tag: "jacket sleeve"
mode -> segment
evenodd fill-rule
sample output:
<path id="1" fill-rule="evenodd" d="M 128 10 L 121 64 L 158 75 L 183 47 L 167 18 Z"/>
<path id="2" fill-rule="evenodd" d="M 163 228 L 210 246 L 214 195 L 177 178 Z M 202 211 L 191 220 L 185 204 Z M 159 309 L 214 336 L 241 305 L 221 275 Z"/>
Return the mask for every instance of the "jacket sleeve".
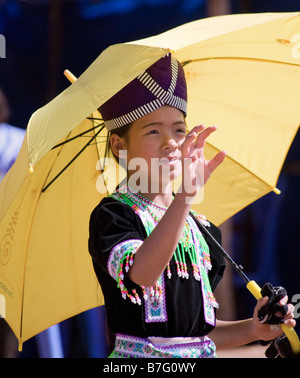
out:
<path id="1" fill-rule="evenodd" d="M 124 275 L 124 283 L 129 286 L 136 285 L 130 281 L 126 274 L 125 267 L 121 269 L 121 264 L 123 264 L 127 256 L 133 257 L 135 251 L 143 242 L 146 237 L 146 232 L 139 218 L 129 206 L 111 198 L 104 198 L 101 202 L 93 211 L 90 218 L 89 229 L 89 251 L 92 258 L 95 269 L 98 279 L 101 284 L 102 273 L 108 274 L 117 281 L 121 270 Z"/>

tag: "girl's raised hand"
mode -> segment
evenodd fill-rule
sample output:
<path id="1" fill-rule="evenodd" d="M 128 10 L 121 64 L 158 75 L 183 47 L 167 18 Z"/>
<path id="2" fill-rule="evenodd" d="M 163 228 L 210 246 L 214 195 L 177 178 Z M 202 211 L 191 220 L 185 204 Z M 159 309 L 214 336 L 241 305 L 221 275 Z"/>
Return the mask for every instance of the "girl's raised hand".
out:
<path id="1" fill-rule="evenodd" d="M 204 149 L 207 137 L 212 133 L 216 131 L 217 127 L 213 126 L 205 128 L 204 124 L 194 127 L 187 135 L 181 146 L 182 162 L 182 192 L 186 194 L 187 196 L 192 198 L 196 196 L 199 191 L 205 184 L 213 172 L 224 160 L 226 156 L 226 152 L 222 151 L 218 153 L 209 161 L 204 158 Z"/>

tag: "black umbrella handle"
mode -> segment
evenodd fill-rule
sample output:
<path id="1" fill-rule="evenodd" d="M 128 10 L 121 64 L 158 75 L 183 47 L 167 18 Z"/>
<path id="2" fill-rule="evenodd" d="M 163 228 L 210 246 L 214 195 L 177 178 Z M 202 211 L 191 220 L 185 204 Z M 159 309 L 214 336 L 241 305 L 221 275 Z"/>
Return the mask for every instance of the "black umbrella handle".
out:
<path id="1" fill-rule="evenodd" d="M 288 339 L 293 353 L 295 354 L 299 354 L 300 352 L 300 341 L 296 332 L 293 328 L 288 326 L 282 323 L 281 328 L 285 334 Z M 247 288 L 251 293 L 257 300 L 261 298 L 262 297 L 261 293 L 261 289 L 258 284 L 254 281 L 252 279 L 246 286 Z"/>

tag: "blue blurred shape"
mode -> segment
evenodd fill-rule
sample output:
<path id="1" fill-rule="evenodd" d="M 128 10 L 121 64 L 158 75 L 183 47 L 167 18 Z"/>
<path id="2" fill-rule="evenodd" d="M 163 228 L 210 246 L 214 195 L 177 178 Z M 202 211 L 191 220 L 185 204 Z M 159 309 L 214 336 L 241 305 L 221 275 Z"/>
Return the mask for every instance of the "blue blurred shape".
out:
<path id="1" fill-rule="evenodd" d="M 36 336 L 36 340 L 38 348 L 39 358 L 63 358 L 64 356 L 60 328 L 59 324 L 57 324 L 44 331 Z"/>
<path id="2" fill-rule="evenodd" d="M 24 138 L 25 130 L 13 126 L 6 123 L 0 123 L 0 181 L 11 167 L 13 164 L 18 154 Z"/>
<path id="3" fill-rule="evenodd" d="M 104 0 L 97 3 L 90 0 L 77 0 L 78 5 L 80 10 L 81 17 L 85 19 L 94 19 L 111 15 L 122 14 L 128 13 L 142 6 L 158 6 L 175 4 L 181 3 L 177 0 Z M 192 3 L 201 3 L 206 0 L 186 0 L 182 3 L 188 3 L 189 7 Z"/>

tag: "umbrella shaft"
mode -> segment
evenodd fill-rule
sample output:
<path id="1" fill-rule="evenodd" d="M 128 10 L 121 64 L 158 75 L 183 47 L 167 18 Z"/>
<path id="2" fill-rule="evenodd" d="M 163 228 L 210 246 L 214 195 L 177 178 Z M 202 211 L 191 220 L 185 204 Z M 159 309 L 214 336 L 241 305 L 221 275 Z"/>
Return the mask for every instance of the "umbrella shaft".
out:
<path id="1" fill-rule="evenodd" d="M 237 265 L 232 259 L 232 264 L 234 268 L 238 273 L 242 279 L 243 279 L 246 284 L 247 284 L 251 281 L 250 280 L 243 271 L 243 267 L 241 265 Z"/>
<path id="2" fill-rule="evenodd" d="M 200 227 L 201 229 L 209 238 L 218 249 L 225 258 L 232 266 L 237 272 L 240 276 L 245 282 L 247 285 L 250 281 L 250 280 L 243 271 L 243 267 L 242 266 L 237 264 L 228 254 L 224 249 L 218 242 L 204 226 L 199 222 Z"/>

